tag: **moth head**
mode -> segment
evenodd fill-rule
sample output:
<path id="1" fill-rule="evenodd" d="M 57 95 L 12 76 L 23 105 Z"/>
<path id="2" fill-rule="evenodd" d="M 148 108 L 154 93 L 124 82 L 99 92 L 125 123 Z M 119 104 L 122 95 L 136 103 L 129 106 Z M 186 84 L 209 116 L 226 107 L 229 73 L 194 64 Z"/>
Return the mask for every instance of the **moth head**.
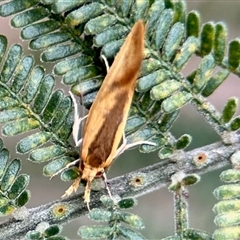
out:
<path id="1" fill-rule="evenodd" d="M 101 167 L 98 168 L 90 166 L 91 165 L 85 164 L 84 165 L 81 169 L 82 174 L 81 179 L 85 180 L 87 182 L 92 182 L 94 178 L 97 178 L 101 177 L 103 172 L 104 172 L 104 169 Z"/>

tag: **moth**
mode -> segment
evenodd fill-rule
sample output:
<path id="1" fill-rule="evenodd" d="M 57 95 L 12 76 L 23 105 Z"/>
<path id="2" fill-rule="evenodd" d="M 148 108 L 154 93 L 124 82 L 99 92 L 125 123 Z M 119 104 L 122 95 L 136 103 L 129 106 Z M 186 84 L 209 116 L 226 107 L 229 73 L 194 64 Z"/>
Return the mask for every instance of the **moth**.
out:
<path id="1" fill-rule="evenodd" d="M 115 58 L 90 109 L 83 131 L 83 140 L 77 141 L 76 136 L 77 128 L 82 120 L 75 116 L 75 120 L 73 130 L 75 133 L 75 141 L 79 145 L 81 142 L 82 146 L 80 152 L 80 163 L 79 168 L 80 176 L 66 192 L 65 195 L 69 196 L 72 192 L 77 190 L 79 183 L 82 179 L 86 181 L 86 185 L 84 195 L 84 200 L 89 208 L 91 185 L 94 178 L 98 176 L 105 175 L 105 170 L 110 166 L 114 159 L 126 149 L 136 144 L 130 144 L 128 147 L 124 134 L 124 130 L 126 123 L 128 114 L 132 100 L 137 79 L 143 58 L 144 45 L 145 27 L 141 19 L 135 23 L 124 43 Z M 76 111 L 76 100 L 73 99 L 75 111 Z M 123 144 L 119 147 L 119 144 L 123 138 Z"/>

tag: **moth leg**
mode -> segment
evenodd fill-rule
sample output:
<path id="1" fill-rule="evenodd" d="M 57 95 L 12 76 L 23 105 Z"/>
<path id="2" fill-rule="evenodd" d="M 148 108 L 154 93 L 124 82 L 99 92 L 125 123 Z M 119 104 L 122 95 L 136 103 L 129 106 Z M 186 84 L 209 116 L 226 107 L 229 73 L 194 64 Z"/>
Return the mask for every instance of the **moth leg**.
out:
<path id="1" fill-rule="evenodd" d="M 106 173 L 104 172 L 102 176 L 103 178 L 103 180 L 105 184 L 106 189 L 110 198 L 113 200 L 115 200 L 113 198 L 109 187 L 107 181 Z"/>
<path id="2" fill-rule="evenodd" d="M 74 96 L 70 90 L 69 93 L 71 97 L 74 107 L 74 120 L 72 133 L 74 141 L 76 146 L 80 146 L 82 142 L 82 138 L 80 139 L 78 139 L 78 137 L 80 129 L 80 125 L 81 123 L 88 115 L 85 116 L 81 118 L 78 110 L 78 105 L 76 100 Z"/>
<path id="3" fill-rule="evenodd" d="M 78 177 L 74 182 L 65 192 L 65 194 L 60 198 L 63 198 L 71 195 L 72 193 L 77 191 L 81 178 L 82 177 Z"/>
<path id="4" fill-rule="evenodd" d="M 101 55 L 101 57 L 103 60 L 105 64 L 107 72 L 108 72 L 110 67 L 109 66 L 107 59 L 104 55 Z"/>
<path id="5" fill-rule="evenodd" d="M 72 166 L 73 166 L 81 160 L 79 159 L 78 159 L 74 161 L 69 163 L 63 168 L 58 171 L 50 177 L 50 180 L 57 175 L 66 169 L 67 169 Z"/>
<path id="6" fill-rule="evenodd" d="M 123 141 L 121 145 L 117 150 L 114 156 L 114 158 L 118 157 L 120 155 L 125 151 L 130 148 L 140 145 L 144 144 L 156 146 L 156 143 L 154 143 L 150 141 L 144 141 L 146 140 L 138 141 L 133 143 L 127 144 L 127 140 L 125 136 L 125 132 L 123 135 Z"/>
<path id="7" fill-rule="evenodd" d="M 92 182 L 88 181 L 86 187 L 85 188 L 84 197 L 84 201 L 86 204 L 89 211 L 90 212 L 91 211 L 90 208 L 89 204 L 90 202 L 90 197 L 91 187 L 91 183 Z"/>

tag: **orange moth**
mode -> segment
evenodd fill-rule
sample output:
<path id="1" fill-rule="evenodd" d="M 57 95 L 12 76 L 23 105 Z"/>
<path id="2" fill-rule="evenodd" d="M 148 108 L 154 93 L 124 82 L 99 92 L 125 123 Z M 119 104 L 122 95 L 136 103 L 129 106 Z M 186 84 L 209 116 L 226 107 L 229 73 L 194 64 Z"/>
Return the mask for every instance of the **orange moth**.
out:
<path id="1" fill-rule="evenodd" d="M 72 192 L 77 190 L 79 183 L 81 179 L 85 180 L 86 184 L 84 196 L 84 200 L 89 206 L 91 185 L 94 178 L 100 175 L 104 175 L 104 170 L 110 166 L 116 156 L 117 156 L 126 149 L 126 142 L 119 147 L 122 137 L 125 142 L 124 131 L 128 114 L 132 100 L 137 79 L 143 58 L 144 42 L 145 28 L 143 22 L 140 20 L 136 22 L 117 55 L 105 78 L 99 91 L 91 107 L 84 127 L 83 134 L 82 145 L 80 155 L 81 162 L 79 167 L 80 175 L 78 179 L 76 179 L 72 186 L 66 191 L 65 195 L 70 195 Z M 77 123 L 79 126 L 79 119 Z"/>

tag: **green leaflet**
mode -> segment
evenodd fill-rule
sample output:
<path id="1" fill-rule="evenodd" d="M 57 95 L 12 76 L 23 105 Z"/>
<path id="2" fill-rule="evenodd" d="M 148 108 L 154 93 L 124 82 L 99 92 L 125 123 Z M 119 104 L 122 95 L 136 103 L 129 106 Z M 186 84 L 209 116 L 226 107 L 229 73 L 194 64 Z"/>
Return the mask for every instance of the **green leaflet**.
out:
<path id="1" fill-rule="evenodd" d="M 97 226 L 82 226 L 78 231 L 78 233 L 82 238 L 87 239 L 102 239 L 106 238 L 110 235 L 112 231 L 110 227 L 101 225 Z"/>
<path id="2" fill-rule="evenodd" d="M 160 100 L 165 98 L 171 95 L 175 92 L 181 88 L 182 84 L 180 82 L 173 80 L 167 80 L 162 83 L 152 88 L 151 93 L 151 98 L 154 100 Z"/>
<path id="3" fill-rule="evenodd" d="M 11 1 L 1 5 L 0 8 L 0 15 L 4 17 L 6 17 L 16 13 L 20 12 L 37 4 L 38 4 L 39 1 L 37 0 L 20 0 L 18 1 Z"/>
<path id="4" fill-rule="evenodd" d="M 71 56 L 77 53 L 81 50 L 80 46 L 74 43 L 67 43 L 69 44 L 61 45 L 54 45 L 50 47 L 46 50 L 43 52 L 41 57 L 42 61 L 46 62 L 50 62 L 57 61 L 57 60 Z"/>
<path id="5" fill-rule="evenodd" d="M 33 57 L 29 56 L 24 56 L 18 64 L 18 65 L 15 71 L 15 76 L 12 83 L 12 91 L 16 93 L 18 93 L 23 87 L 28 76 L 29 76 L 34 64 L 34 60 Z"/>
<path id="6" fill-rule="evenodd" d="M 120 24 L 115 24 L 111 29 L 107 29 L 104 31 L 96 35 L 93 41 L 96 46 L 102 46 L 118 38 L 120 38 L 125 35 L 129 30 L 128 28 Z"/>
<path id="7" fill-rule="evenodd" d="M 227 227 L 218 229 L 214 231 L 213 235 L 213 239 L 225 240 L 226 239 L 238 239 L 240 235 L 240 227 L 238 226 L 230 226 L 232 227 Z"/>
<path id="8" fill-rule="evenodd" d="M 174 152 L 174 150 L 170 147 L 164 147 L 160 149 L 158 153 L 159 158 L 161 159 L 165 159 L 171 157 Z"/>
<path id="9" fill-rule="evenodd" d="M 94 35 L 98 34 L 102 32 L 107 28 L 109 28 L 114 24 L 118 21 L 117 20 L 115 16 L 110 14 L 104 14 L 97 17 L 87 22 L 85 26 L 85 30 L 86 34 L 89 34 Z"/>
<path id="10" fill-rule="evenodd" d="M 89 65 L 87 66 L 81 67 L 77 69 L 69 70 L 63 77 L 63 81 L 66 85 L 70 85 L 75 84 L 86 79 L 94 78 L 97 75 L 98 71 L 97 71 L 95 66 Z"/>
<path id="11" fill-rule="evenodd" d="M 50 160 L 63 155 L 66 151 L 66 149 L 62 147 L 56 145 L 52 145 L 52 146 L 40 148 L 33 151 L 31 153 L 29 157 L 31 161 L 38 162 L 38 163 L 41 162 Z"/>
<path id="12" fill-rule="evenodd" d="M 92 63 L 92 58 L 89 56 L 81 54 L 80 56 L 69 59 L 67 59 L 58 63 L 55 65 L 53 70 L 55 74 L 60 75 L 62 75 L 73 69 L 75 69 L 75 70 L 83 66 L 90 65 L 88 64 Z"/>
<path id="13" fill-rule="evenodd" d="M 202 55 L 206 55 L 210 53 L 213 47 L 215 32 L 215 28 L 213 23 L 211 22 L 204 24 L 201 33 L 200 51 Z"/>
<path id="14" fill-rule="evenodd" d="M 164 9 L 164 2 L 162 1 L 154 1 L 151 6 L 149 10 L 148 11 L 148 22 L 146 31 L 147 35 L 153 34 L 152 33 L 156 26 L 157 21 L 160 15 Z"/>
<path id="15" fill-rule="evenodd" d="M 52 9 L 55 14 L 62 13 L 69 10 L 74 8 L 86 2 L 84 1 L 86 0 L 76 0 L 78 1 L 74 0 L 70 1 L 60 0 L 53 0 L 52 3 L 53 1 Z M 50 0 L 46 0 L 44 1 L 48 1 Z"/>
<path id="16" fill-rule="evenodd" d="M 153 72 L 140 78 L 139 79 L 137 83 L 137 91 L 142 92 L 144 92 L 151 89 L 151 88 L 160 83 L 165 81 L 167 79 L 171 77 L 171 73 L 168 71 L 164 69 L 160 69 Z"/>
<path id="17" fill-rule="evenodd" d="M 2 62 L 2 59 L 6 51 L 7 47 L 7 38 L 5 36 L 1 35 L 0 36 L 0 62 Z"/>
<path id="18" fill-rule="evenodd" d="M 34 134 L 33 134 L 19 141 L 16 148 L 19 153 L 25 153 L 30 151 L 42 145 L 48 141 L 49 141 L 51 137 L 51 133 L 45 132 L 39 132 Z"/>
<path id="19" fill-rule="evenodd" d="M 212 237 L 212 234 L 200 230 L 187 228 L 183 230 L 183 235 L 186 239 L 201 240 L 199 239 L 212 240 L 216 239 Z"/>
<path id="20" fill-rule="evenodd" d="M 181 1 L 175 2 L 174 3 L 172 7 L 174 10 L 174 22 L 180 22 L 184 23 L 186 18 L 186 2 L 182 0 Z"/>
<path id="21" fill-rule="evenodd" d="M 54 116 L 56 111 L 57 111 L 58 107 L 62 101 L 64 96 L 63 92 L 60 90 L 58 90 L 53 93 L 52 94 L 50 99 L 43 112 L 43 121 L 46 123 L 50 121 L 53 117 Z"/>
<path id="22" fill-rule="evenodd" d="M 103 5 L 95 2 L 93 3 L 87 4 L 74 11 L 69 14 L 68 15 L 65 20 L 66 22 L 66 24 L 68 24 L 71 26 L 75 26 L 87 21 L 88 20 L 94 18 L 94 17 L 99 15 L 103 11 L 104 7 Z"/>
<path id="23" fill-rule="evenodd" d="M 240 127 L 240 117 L 238 117 L 234 118 L 231 122 L 230 127 L 231 131 L 235 131 L 239 129 Z"/>
<path id="24" fill-rule="evenodd" d="M 192 94 L 185 91 L 180 91 L 182 92 L 177 92 L 175 93 L 170 97 L 164 100 L 162 106 L 165 112 L 169 113 L 173 111 L 175 111 L 180 108 L 187 103 L 192 99 Z"/>
<path id="25" fill-rule="evenodd" d="M 169 30 L 172 25 L 173 21 L 173 12 L 171 9 L 167 9 L 163 11 L 156 25 L 157 25 L 157 27 L 155 35 L 153 38 L 154 42 L 153 45 L 157 48 L 155 49 L 160 49 L 164 43 Z"/>
<path id="26" fill-rule="evenodd" d="M 228 61 L 230 68 L 235 69 L 239 66 L 240 58 L 240 43 L 239 39 L 237 39 L 232 41 L 231 41 L 229 45 L 228 60 Z"/>
<path id="27" fill-rule="evenodd" d="M 32 23 L 42 19 L 50 15 L 50 13 L 47 9 L 42 7 L 37 7 L 39 8 L 32 9 L 19 14 L 14 16 L 11 20 L 11 25 L 16 28 L 24 27 L 25 26 Z"/>
<path id="28" fill-rule="evenodd" d="M 124 17 L 128 16 L 131 10 L 132 4 L 133 4 L 132 1 L 126 0 L 120 0 L 119 3 L 119 8 L 122 15 Z"/>
<path id="29" fill-rule="evenodd" d="M 209 78 L 209 79 L 202 92 L 202 95 L 205 97 L 207 97 L 211 95 L 223 82 L 229 76 L 230 72 L 228 69 L 222 69 Z"/>
<path id="30" fill-rule="evenodd" d="M 73 167 L 73 168 L 68 169 L 62 172 L 60 178 L 61 176 L 61 180 L 66 182 L 69 181 L 75 180 L 79 175 L 79 171 L 77 167 Z"/>
<path id="31" fill-rule="evenodd" d="M 198 47 L 199 43 L 197 38 L 193 37 L 189 37 L 184 43 L 177 53 L 173 62 L 174 68 L 175 66 L 176 71 L 180 71 L 188 61 L 191 56 L 195 53 Z"/>
<path id="32" fill-rule="evenodd" d="M 51 123 L 51 130 L 55 132 L 56 131 L 61 127 L 64 122 L 71 112 L 72 110 L 72 103 L 70 99 L 70 97 L 66 97 L 61 100 L 61 101 L 58 105 L 56 109 L 53 117 Z"/>
<path id="33" fill-rule="evenodd" d="M 70 38 L 69 34 L 62 32 L 54 32 L 52 33 L 46 34 L 38 37 L 38 38 L 31 40 L 29 44 L 29 47 L 34 50 L 39 50 L 47 48 L 47 47 L 56 45 L 56 44 L 65 42 L 69 40 L 70 40 Z"/>
<path id="34" fill-rule="evenodd" d="M 146 123 L 146 118 L 136 115 L 132 115 L 134 116 L 129 117 L 127 121 L 127 123 L 125 129 L 125 133 L 128 134 L 132 132 L 134 132 L 140 127 Z"/>
<path id="35" fill-rule="evenodd" d="M 9 164 L 5 170 L 3 177 L 1 180 L 1 183 L 0 190 L 4 192 L 5 191 L 14 183 L 15 179 L 17 176 L 21 168 L 21 164 L 20 160 L 16 159 Z"/>
<path id="36" fill-rule="evenodd" d="M 111 220 L 112 217 L 112 213 L 110 211 L 103 209 L 93 209 L 89 214 L 89 218 L 95 221 L 103 222 L 107 222 Z"/>
<path id="37" fill-rule="evenodd" d="M 40 114 L 43 110 L 47 103 L 49 99 L 55 85 L 55 81 L 53 77 L 50 75 L 48 75 L 44 77 L 44 78 L 41 82 L 39 88 L 38 86 L 38 91 L 36 95 L 33 107 L 33 111 L 36 113 Z"/>
<path id="38" fill-rule="evenodd" d="M 2 134 L 8 136 L 29 132 L 34 129 L 39 129 L 34 134 L 30 134 L 25 138 L 20 141 L 17 145 L 17 151 L 21 153 L 31 152 L 30 159 L 39 162 L 65 155 L 68 150 L 73 154 L 73 150 L 66 142 L 72 130 L 73 118 L 72 103 L 70 97 L 64 97 L 63 92 L 58 90 L 53 93 L 53 89 L 55 85 L 55 81 L 52 75 L 45 75 L 45 70 L 38 65 L 33 68 L 34 62 L 32 56 L 22 56 L 22 47 L 18 45 L 12 45 L 4 59 L 6 44 L 5 38 L 1 38 L 0 43 L 1 57 L 4 61 L 2 65 L 3 67 L 1 75 L 0 106 L 1 111 L 0 116 L 0 123 L 4 123 L 2 130 Z M 4 177 L 6 188 L 13 184 L 14 177 L 17 179 L 15 185 L 12 186 L 9 197 L 14 198 L 17 206 L 22 206 L 29 200 L 29 192 L 24 190 L 28 180 L 24 177 L 17 178 L 18 171 L 17 171 L 12 179 L 5 173 Z M 50 140 L 56 144 L 46 148 L 38 148 Z M 9 212 L 12 208 L 3 205 L 2 212 L 6 211 Z M 2 165 L 2 175 L 6 169 Z M 3 165 L 7 162 L 2 160 Z"/>
<path id="39" fill-rule="evenodd" d="M 44 34 L 46 34 L 58 29 L 59 29 L 60 25 L 60 23 L 54 20 L 48 20 L 46 21 L 34 24 L 31 24 L 31 25 L 24 28 L 23 29 L 21 33 L 21 37 L 26 40 L 36 38 Z"/>
<path id="40" fill-rule="evenodd" d="M 219 187 L 215 189 L 213 193 L 216 199 L 217 198 L 219 200 L 231 199 L 236 198 L 240 195 L 240 186 L 237 184 L 230 184 L 228 185 L 224 185 Z"/>
<path id="41" fill-rule="evenodd" d="M 100 76 L 99 78 L 85 79 L 84 80 L 72 86 L 71 91 L 77 95 L 85 95 L 89 93 L 93 92 L 99 89 L 102 83 L 103 80 Z"/>
<path id="42" fill-rule="evenodd" d="M 232 200 L 227 200 L 221 201 L 215 204 L 213 210 L 215 213 L 219 214 L 229 212 L 235 212 L 240 210 L 240 201 L 239 199 L 236 199 Z"/>
<path id="43" fill-rule="evenodd" d="M 218 62 L 222 62 L 222 61 L 224 57 L 226 47 L 227 29 L 225 24 L 220 22 L 221 23 L 217 23 L 215 27 L 214 47 L 214 57 Z"/>
<path id="44" fill-rule="evenodd" d="M 29 176 L 25 174 L 22 174 L 18 176 L 15 180 L 11 187 L 8 191 L 8 195 L 9 199 L 14 199 L 18 197 L 24 190 L 28 185 L 30 178 Z"/>
<path id="45" fill-rule="evenodd" d="M 72 158 L 67 156 L 63 156 L 63 157 L 58 158 L 52 161 L 45 166 L 43 170 L 43 174 L 46 176 L 50 177 L 52 176 L 59 171 L 65 167 L 74 160 Z M 57 155 L 53 156 L 56 157 L 56 156 Z"/>
<path id="46" fill-rule="evenodd" d="M 178 110 L 171 112 L 162 114 L 159 124 L 159 127 L 160 131 L 164 133 L 165 132 L 170 128 L 178 116 L 179 112 L 179 110 Z"/>
<path id="47" fill-rule="evenodd" d="M 1 81 L 5 83 L 9 81 L 14 71 L 17 66 L 17 65 L 20 60 L 22 53 L 22 48 L 21 46 L 16 44 L 17 45 L 13 45 L 8 52 L 7 58 L 6 58 L 3 66 L 1 71 L 0 78 L 1 76 Z"/>
<path id="48" fill-rule="evenodd" d="M 235 114 L 237 110 L 238 104 L 238 99 L 235 97 L 231 97 L 233 98 L 228 99 L 227 103 L 225 105 L 223 110 L 221 120 L 222 118 L 223 123 L 227 123 L 232 119 Z"/>
<path id="49" fill-rule="evenodd" d="M 26 132 L 27 132 L 34 129 L 38 128 L 40 125 L 38 121 L 32 118 L 28 118 L 26 119 L 22 119 L 17 121 L 11 122 L 8 123 L 3 126 L 2 131 L 3 135 L 8 136 L 12 136 Z"/>
<path id="50" fill-rule="evenodd" d="M 142 219 L 136 215 L 131 213 L 125 212 L 123 212 L 120 216 L 121 221 L 125 222 L 124 223 L 128 224 L 132 227 L 135 228 L 140 229 L 144 228 L 144 225 Z"/>
<path id="51" fill-rule="evenodd" d="M 143 240 L 145 239 L 141 234 L 134 231 L 132 229 L 121 226 L 119 228 L 120 231 L 120 235 L 128 239 L 134 240 L 135 239 Z"/>
<path id="52" fill-rule="evenodd" d="M 210 78 L 212 71 L 215 66 L 215 62 L 212 56 L 210 55 L 208 55 L 203 58 L 195 76 L 193 85 L 194 89 L 193 88 L 194 92 L 199 93 L 203 88 L 206 84 Z"/>
<path id="53" fill-rule="evenodd" d="M 21 119 L 25 117 L 27 117 L 28 113 L 26 110 L 27 109 L 21 108 L 15 108 L 13 109 L 8 110 L 4 111 L 1 111 L 0 114 L 0 124 L 7 123 L 9 121 Z"/>
<path id="54" fill-rule="evenodd" d="M 1 180 L 4 175 L 5 169 L 7 165 L 7 162 L 9 158 L 9 153 L 7 149 L 1 149 L 0 154 L 0 161 L 1 159 L 0 164 L 0 178 Z M 2 138 L 1 141 L 2 143 Z"/>
<path id="55" fill-rule="evenodd" d="M 22 98 L 25 103 L 29 103 L 32 101 L 36 94 L 38 90 L 38 88 L 41 82 L 43 77 L 44 77 L 44 70 L 42 67 L 36 66 L 32 71 L 29 79 L 25 86 L 24 91 L 23 98 Z"/>
<path id="56" fill-rule="evenodd" d="M 165 60 L 169 61 L 174 56 L 177 51 L 182 40 L 184 35 L 184 26 L 182 23 L 176 22 L 172 27 L 163 46 L 163 56 Z"/>
<path id="57" fill-rule="evenodd" d="M 240 216 L 239 212 L 233 212 L 229 213 L 226 213 L 217 215 L 214 220 L 215 224 L 219 227 L 229 227 L 234 226 L 239 224 L 240 220 Z"/>
<path id="58" fill-rule="evenodd" d="M 148 153 L 153 152 L 161 148 L 166 144 L 167 144 L 167 139 L 163 136 L 165 135 L 159 134 L 157 134 L 153 136 L 148 139 L 148 141 L 155 144 L 156 145 L 150 145 L 144 144 L 139 147 L 139 151 L 142 153 Z"/>
<path id="59" fill-rule="evenodd" d="M 186 21 L 186 34 L 189 38 L 189 36 L 193 36 L 197 38 L 199 36 L 200 26 L 200 18 L 199 13 L 195 11 L 192 11 L 188 13 Z"/>
<path id="60" fill-rule="evenodd" d="M 140 100 L 139 104 L 140 108 L 144 111 L 151 111 L 151 109 L 154 105 L 156 102 L 150 98 L 150 93 L 149 91 L 145 93 L 144 93 Z M 130 114 L 129 115 L 130 117 Z"/>
<path id="61" fill-rule="evenodd" d="M 230 169 L 223 171 L 220 175 L 220 180 L 226 183 L 230 183 L 230 182 L 234 183 L 239 181 L 240 179 L 240 171 L 237 169 Z"/>
<path id="62" fill-rule="evenodd" d="M 147 140 L 156 134 L 157 134 L 157 130 L 153 127 L 150 125 L 148 125 L 143 128 L 138 130 L 137 131 L 132 133 L 127 136 L 127 141 L 128 143 L 132 143 L 142 141 Z"/>
<path id="63" fill-rule="evenodd" d="M 149 5 L 149 1 L 136 0 L 133 5 L 132 8 L 132 13 L 134 22 L 135 22 L 140 19 L 145 19 L 148 12 Z"/>
<path id="64" fill-rule="evenodd" d="M 160 59 L 153 58 L 149 57 L 151 58 L 145 59 L 142 61 L 140 77 L 142 77 L 155 71 L 159 69 L 164 70 L 162 71 L 166 70 L 161 68 L 162 66 L 162 62 L 158 60 Z M 139 81 L 141 79 L 138 79 L 138 83 Z"/>
<path id="65" fill-rule="evenodd" d="M 121 40 L 112 41 L 107 43 L 102 47 L 101 51 L 101 55 L 103 55 L 107 58 L 113 58 L 117 53 L 124 42 L 124 39 L 119 39 Z"/>
<path id="66" fill-rule="evenodd" d="M 191 143 L 192 137 L 190 135 L 186 134 L 183 135 L 177 139 L 176 146 L 176 148 L 177 150 L 184 149 Z"/>

